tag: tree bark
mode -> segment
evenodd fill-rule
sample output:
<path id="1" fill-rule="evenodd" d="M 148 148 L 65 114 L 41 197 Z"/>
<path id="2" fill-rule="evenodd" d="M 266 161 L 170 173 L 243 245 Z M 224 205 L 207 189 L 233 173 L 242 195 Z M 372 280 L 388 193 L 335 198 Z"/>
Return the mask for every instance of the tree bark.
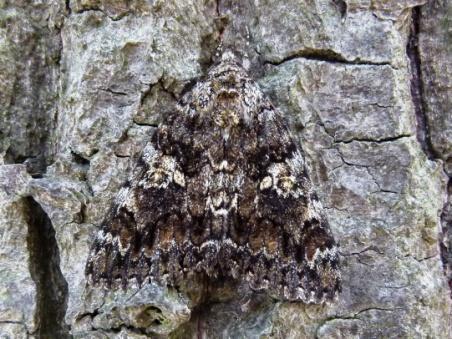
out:
<path id="1" fill-rule="evenodd" d="M 450 292 L 447 282 L 452 276 L 452 243 L 448 236 L 452 231 L 452 114 L 451 4 L 446 1 L 409 0 L 376 2 L 339 0 L 291 1 L 169 0 L 81 0 L 21 1 L 0 0 L 0 327 L 0 337 L 187 338 L 444 338 L 451 335 Z M 163 117 L 172 110 L 186 85 L 203 75 L 211 64 L 220 43 L 238 53 L 250 73 L 290 123 L 291 129 L 306 154 L 311 176 L 341 250 L 343 290 L 336 302 L 323 305 L 277 302 L 263 295 L 244 295 L 230 287 L 210 291 L 211 303 L 200 303 L 201 284 L 191 294 L 152 284 L 126 291 L 107 292 L 85 287 L 84 267 L 93 235 L 141 150 Z"/>

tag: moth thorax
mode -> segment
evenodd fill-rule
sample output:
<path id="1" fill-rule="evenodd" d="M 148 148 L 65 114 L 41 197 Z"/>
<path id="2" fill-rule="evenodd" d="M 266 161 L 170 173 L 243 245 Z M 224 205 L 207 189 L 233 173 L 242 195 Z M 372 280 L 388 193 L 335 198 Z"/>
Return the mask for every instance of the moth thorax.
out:
<path id="1" fill-rule="evenodd" d="M 215 124 L 221 128 L 225 129 L 239 125 L 240 119 L 240 97 L 238 92 L 234 89 L 230 89 L 228 90 L 224 90 L 217 94 L 217 105 L 214 109 L 214 120 Z"/>
<path id="2" fill-rule="evenodd" d="M 214 118 L 215 124 L 221 128 L 225 129 L 228 128 L 238 125 L 240 120 L 238 113 L 234 110 L 224 109 L 226 110 L 221 110 L 217 111 L 215 116 Z"/>

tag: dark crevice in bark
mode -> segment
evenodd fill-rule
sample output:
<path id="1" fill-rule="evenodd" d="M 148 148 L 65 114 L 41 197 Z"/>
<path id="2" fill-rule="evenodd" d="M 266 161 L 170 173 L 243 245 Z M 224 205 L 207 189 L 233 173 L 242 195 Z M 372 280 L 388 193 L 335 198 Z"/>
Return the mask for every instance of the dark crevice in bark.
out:
<path id="1" fill-rule="evenodd" d="M 419 36 L 421 28 L 421 24 L 422 6 L 416 6 L 412 10 L 410 33 L 407 48 L 407 55 L 409 59 L 411 68 L 411 93 L 415 111 L 417 126 L 417 138 L 423 151 L 430 160 L 442 159 L 441 155 L 435 149 L 432 142 L 427 117 L 427 108 L 425 91 L 425 87 L 422 71 L 422 62 L 419 43 Z M 452 185 L 452 178 L 449 176 L 446 193 L 447 195 L 447 200 L 443 208 L 441 215 L 441 233 L 439 236 L 439 245 L 440 255 L 446 277 L 447 277 L 452 298 L 452 254 L 451 250 L 452 246 L 452 239 L 450 239 L 450 235 L 452 228 L 452 209 L 451 205 Z"/>
<path id="2" fill-rule="evenodd" d="M 111 94 L 114 96 L 126 96 L 130 94 L 125 92 L 123 91 L 118 91 L 111 88 L 105 88 L 107 89 L 101 88 L 101 90 Z"/>
<path id="3" fill-rule="evenodd" d="M 382 66 L 392 66 L 390 62 L 375 62 L 364 60 L 358 58 L 353 60 L 349 60 L 345 58 L 340 54 L 330 49 L 311 49 L 307 48 L 294 54 L 287 57 L 279 61 L 272 61 L 268 60 L 264 61 L 265 64 L 269 64 L 277 66 L 289 61 L 300 58 L 304 59 L 334 63 L 350 65 L 359 65 Z"/>
<path id="4" fill-rule="evenodd" d="M 5 164 L 14 164 L 23 163 L 25 160 L 26 162 L 27 157 L 25 156 L 14 154 L 10 146 L 8 148 L 5 153 L 4 160 Z"/>
<path id="5" fill-rule="evenodd" d="M 26 165 L 26 169 L 29 174 L 34 178 L 42 178 L 43 174 L 46 172 L 47 164 L 46 160 L 42 154 L 35 156 L 30 156 L 30 157 L 18 155 L 13 155 L 9 152 L 11 148 L 8 148 L 5 153 L 4 160 L 4 164 L 22 164 Z"/>
<path id="6" fill-rule="evenodd" d="M 452 239 L 451 235 L 452 229 L 452 178 L 449 177 L 447 188 L 447 193 L 448 199 L 445 204 L 442 211 L 441 216 L 441 232 L 439 240 L 440 240 L 440 253 L 443 265 L 444 271 L 445 272 L 450 290 L 450 296 L 452 299 Z"/>
<path id="7" fill-rule="evenodd" d="M 96 6 L 92 6 L 92 7 L 83 8 L 77 11 L 72 12 L 75 14 L 80 14 L 92 12 L 97 12 L 102 14 L 108 18 L 112 21 L 119 21 L 121 20 L 130 14 L 131 13 L 127 11 L 116 15 L 112 15 L 100 7 Z"/>
<path id="8" fill-rule="evenodd" d="M 36 285 L 36 303 L 35 320 L 38 325 L 34 335 L 38 338 L 69 338 L 69 327 L 65 324 L 64 319 L 67 307 L 68 291 L 68 286 L 60 270 L 60 262 L 59 249 L 55 237 L 55 231 L 51 222 L 48 216 L 42 208 L 32 197 L 24 198 L 25 202 L 25 214 L 27 218 L 28 228 L 27 243 L 30 261 L 30 273 L 32 278 Z"/>
<path id="9" fill-rule="evenodd" d="M 367 138 L 355 138 L 344 140 L 335 140 L 334 143 L 348 144 L 354 142 L 371 142 L 379 144 L 383 143 L 396 141 L 404 138 L 408 138 L 412 136 L 409 134 L 402 134 L 396 136 L 377 139 Z"/>
<path id="10" fill-rule="evenodd" d="M 148 95 L 150 95 L 153 88 L 162 82 L 162 78 L 159 78 L 157 82 L 153 83 L 150 83 L 146 89 L 141 93 L 140 98 L 140 102 L 139 106 L 140 108 L 143 106 L 144 102 Z"/>
<path id="11" fill-rule="evenodd" d="M 41 157 L 30 157 L 25 160 L 24 163 L 26 166 L 27 172 L 34 178 L 42 178 L 43 176 L 46 172 L 47 165 L 45 159 Z"/>
<path id="12" fill-rule="evenodd" d="M 72 154 L 72 159 L 75 163 L 83 166 L 88 167 L 90 166 L 90 160 L 87 158 L 76 152 L 70 148 L 71 156 Z"/>
<path id="13" fill-rule="evenodd" d="M 26 157 L 27 156 L 14 156 L 10 154 L 9 149 L 5 152 L 4 161 L 5 164 L 24 164 L 28 173 L 34 178 L 42 178 L 44 173 L 46 172 L 47 164 L 45 159 L 42 155 Z"/>
<path id="14" fill-rule="evenodd" d="M 450 296 L 452 299 L 452 177 L 449 175 L 446 191 L 447 199 L 442 209 L 440 218 L 441 230 L 439 237 L 439 247 L 441 259 L 448 284 L 449 288 Z"/>
<path id="15" fill-rule="evenodd" d="M 221 16 L 221 0 L 216 0 L 216 4 L 215 2 L 216 8 L 215 7 L 216 14 L 218 17 Z"/>
<path id="16" fill-rule="evenodd" d="M 133 123 L 138 126 L 145 126 L 149 127 L 158 128 L 159 124 L 155 123 L 139 122 L 138 122 L 134 120 L 133 119 Z"/>
<path id="17" fill-rule="evenodd" d="M 420 10 L 421 12 L 420 6 L 412 8 L 412 11 L 410 33 L 406 50 L 406 52 L 410 62 L 411 72 L 411 94 L 416 118 L 417 128 L 416 132 L 418 140 L 424 152 L 431 161 L 438 157 L 433 148 L 430 137 L 426 114 L 426 107 L 424 95 L 424 85 L 422 79 L 421 59 L 419 49 Z"/>
<path id="18" fill-rule="evenodd" d="M 340 13 L 342 18 L 344 18 L 346 16 L 347 10 L 347 3 L 343 0 L 333 0 L 333 2 L 338 9 Z"/>
<path id="19" fill-rule="evenodd" d="M 65 0 L 65 5 L 67 14 L 69 15 L 73 12 L 72 11 L 70 3 L 70 0 Z"/>

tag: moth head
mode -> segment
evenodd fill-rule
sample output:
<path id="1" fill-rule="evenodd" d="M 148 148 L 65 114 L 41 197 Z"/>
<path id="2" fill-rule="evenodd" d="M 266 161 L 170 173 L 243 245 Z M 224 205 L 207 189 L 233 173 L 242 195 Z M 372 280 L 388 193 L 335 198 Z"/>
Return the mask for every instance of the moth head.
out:
<path id="1" fill-rule="evenodd" d="M 208 121 L 207 125 L 211 124 L 221 129 L 224 137 L 226 138 L 243 124 L 249 126 L 254 121 L 254 117 L 258 114 L 257 109 L 262 99 L 261 92 L 258 87 L 249 77 L 246 71 L 241 65 L 238 58 L 232 52 L 224 52 L 218 63 L 211 67 L 206 77 L 194 87 L 193 91 L 187 95 L 186 104 L 186 114 L 197 119 Z"/>
<path id="2" fill-rule="evenodd" d="M 239 87 L 244 81 L 249 80 L 248 77 L 239 60 L 232 52 L 229 51 L 222 54 L 220 61 L 212 67 L 210 69 L 207 76 L 211 83 L 212 89 L 231 88 Z"/>
<path id="3" fill-rule="evenodd" d="M 223 129 L 228 129 L 232 127 L 238 126 L 243 118 L 243 114 L 246 109 L 244 106 L 244 88 L 249 80 L 245 72 L 235 59 L 225 59 L 211 69 L 208 76 L 210 84 L 213 106 L 212 113 L 212 117 L 216 125 Z"/>
<path id="4" fill-rule="evenodd" d="M 206 78 L 195 89 L 191 97 L 193 101 L 190 108 L 203 116 L 207 115 L 212 118 L 215 124 L 223 128 L 238 125 L 240 118 L 239 113 L 242 109 L 243 93 L 244 84 L 249 80 L 243 70 L 237 62 L 228 59 L 217 64 L 210 69 Z"/>

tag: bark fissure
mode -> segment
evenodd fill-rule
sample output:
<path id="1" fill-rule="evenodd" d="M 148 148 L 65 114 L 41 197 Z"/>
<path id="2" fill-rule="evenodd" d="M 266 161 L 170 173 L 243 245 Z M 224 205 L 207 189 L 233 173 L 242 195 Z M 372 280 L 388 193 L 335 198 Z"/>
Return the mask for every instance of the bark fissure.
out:
<path id="1" fill-rule="evenodd" d="M 84 8 L 77 11 L 71 11 L 72 16 L 73 15 L 81 15 L 84 13 L 95 12 L 100 13 L 108 18 L 112 21 L 119 21 L 129 15 L 129 12 L 124 12 L 120 14 L 116 15 L 111 15 L 101 8 L 96 6 L 92 6 L 94 7 Z"/>
<path id="2" fill-rule="evenodd" d="M 337 320 L 363 321 L 365 321 L 359 317 L 361 314 L 367 312 L 375 311 L 380 312 L 394 312 L 398 310 L 403 310 L 403 308 L 399 307 L 393 307 L 395 308 L 387 307 L 389 308 L 381 307 L 367 307 L 369 308 L 362 309 L 350 315 L 337 315 L 329 317 L 325 319 L 319 325 L 316 330 L 315 339 L 322 338 L 324 337 L 319 335 L 321 330 L 320 329 L 324 326 L 329 322 Z"/>
<path id="3" fill-rule="evenodd" d="M 69 338 L 69 329 L 64 320 L 67 307 L 68 291 L 68 285 L 61 272 L 60 267 L 60 258 L 58 246 L 55 237 L 55 231 L 51 222 L 48 216 L 42 208 L 32 197 L 25 198 L 25 210 L 24 212 L 27 217 L 28 229 L 27 242 L 30 258 L 30 274 L 36 286 L 37 298 L 37 305 L 35 313 L 35 320 L 38 325 L 35 335 L 39 338 Z"/>
<path id="4" fill-rule="evenodd" d="M 72 12 L 71 5 L 70 3 L 70 0 L 65 0 L 65 4 L 66 10 L 69 16 Z"/>
<path id="5" fill-rule="evenodd" d="M 399 140 L 405 138 L 409 138 L 413 136 L 410 134 L 402 134 L 397 136 L 382 138 L 378 138 L 374 139 L 370 138 L 353 138 L 346 140 L 335 140 L 334 143 L 339 144 L 348 144 L 354 142 L 369 142 L 378 143 L 376 144 L 391 142 Z"/>
<path id="6" fill-rule="evenodd" d="M 278 66 L 289 61 L 297 59 L 305 59 L 325 62 L 332 63 L 349 65 L 378 66 L 388 66 L 393 67 L 390 62 L 376 62 L 362 59 L 358 58 L 351 60 L 346 59 L 345 57 L 338 53 L 330 49 L 310 49 L 308 48 L 288 56 L 281 60 L 277 61 L 268 60 L 264 61 L 264 64 L 268 64 Z"/>
<path id="7" fill-rule="evenodd" d="M 441 232 L 439 236 L 439 242 L 440 254 L 443 265 L 444 270 L 450 290 L 450 296 L 452 299 L 452 239 L 451 235 L 452 231 L 452 178 L 449 177 L 447 185 L 447 201 L 443 207 L 442 212 L 440 217 L 441 223 Z"/>
<path id="8" fill-rule="evenodd" d="M 427 107 L 424 78 L 425 74 L 422 74 L 422 63 L 419 42 L 419 37 L 421 29 L 421 24 L 422 6 L 416 6 L 412 10 L 410 33 L 407 48 L 407 55 L 410 61 L 411 73 L 411 92 L 416 118 L 417 125 L 416 135 L 423 151 L 430 160 L 435 160 L 443 158 L 435 148 L 432 141 L 427 116 Z M 452 296 L 452 277 L 451 272 L 452 265 L 451 240 L 448 238 L 452 228 L 452 223 L 449 208 L 450 210 L 451 182 L 451 178 L 445 169 L 446 176 L 447 174 L 449 182 L 446 191 L 447 198 L 441 213 L 441 233 L 438 240 L 439 244 L 440 255 L 448 282 Z"/>
<path id="9" fill-rule="evenodd" d="M 426 111 L 426 107 L 424 93 L 424 85 L 422 79 L 421 61 L 419 47 L 420 14 L 420 5 L 412 9 L 410 33 L 406 50 L 407 55 L 410 63 L 411 73 L 411 94 L 415 112 L 417 129 L 416 130 L 417 137 L 422 149 L 429 159 L 433 160 L 439 157 L 435 152 L 430 139 L 430 133 L 427 122 Z"/>

